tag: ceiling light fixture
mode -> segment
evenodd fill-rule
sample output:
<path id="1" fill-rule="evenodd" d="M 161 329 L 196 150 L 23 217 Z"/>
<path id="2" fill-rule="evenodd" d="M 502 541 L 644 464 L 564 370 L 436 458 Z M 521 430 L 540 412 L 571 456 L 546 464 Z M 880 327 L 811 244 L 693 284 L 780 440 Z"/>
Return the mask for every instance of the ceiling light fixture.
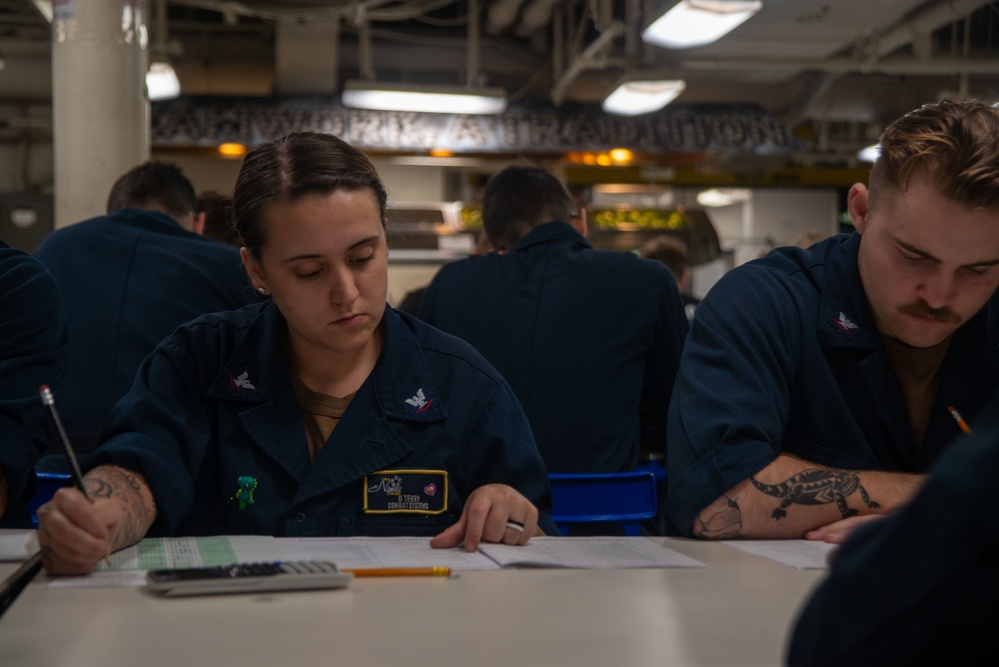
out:
<path id="1" fill-rule="evenodd" d="M 633 116 L 648 113 L 659 110 L 674 100 L 685 89 L 685 82 L 681 80 L 625 80 L 603 101 L 602 108 L 606 113 L 623 116 Z"/>
<path id="2" fill-rule="evenodd" d="M 744 202 L 749 201 L 752 197 L 751 191 L 747 189 L 733 188 L 713 188 L 698 193 L 697 197 L 697 201 L 701 206 L 710 207 L 722 207 Z"/>
<path id="3" fill-rule="evenodd" d="M 181 89 L 179 80 L 175 71 L 169 61 L 167 43 L 168 16 L 167 11 L 167 0 L 158 0 L 155 9 L 156 22 L 152 25 L 156 28 L 150 50 L 151 54 L 149 68 L 146 74 L 146 83 L 148 99 L 154 101 L 170 99 L 178 97 Z"/>
<path id="4" fill-rule="evenodd" d="M 675 49 L 689 48 L 714 42 L 748 19 L 762 8 L 762 0 L 683 0 L 647 27 L 642 36 L 643 40 L 658 46 Z"/>
<path id="5" fill-rule="evenodd" d="M 149 100 L 154 101 L 170 99 L 178 97 L 180 93 L 180 83 L 175 71 L 170 63 L 162 62 L 152 62 L 146 75 L 146 82 Z"/>
<path id="6" fill-rule="evenodd" d="M 879 143 L 862 148 L 857 154 L 857 158 L 861 161 L 868 163 L 874 163 L 880 155 L 881 148 Z"/>
<path id="7" fill-rule="evenodd" d="M 474 89 L 458 86 L 440 86 L 401 84 L 380 84 L 375 82 L 347 81 L 342 92 L 342 102 L 345 107 L 378 110 L 465 114 L 501 114 L 507 106 L 505 91 L 498 88 L 478 88 Z"/>

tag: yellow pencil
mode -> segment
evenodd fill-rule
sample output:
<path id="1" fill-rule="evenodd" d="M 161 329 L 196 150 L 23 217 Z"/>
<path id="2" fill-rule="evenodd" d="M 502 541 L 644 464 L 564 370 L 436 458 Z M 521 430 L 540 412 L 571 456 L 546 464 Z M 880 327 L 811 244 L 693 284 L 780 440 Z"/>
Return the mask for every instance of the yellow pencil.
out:
<path id="1" fill-rule="evenodd" d="M 356 577 L 375 577 L 398 576 L 448 576 L 452 573 L 450 567 L 420 567 L 404 568 L 374 568 L 348 569 L 342 571 L 351 573 Z"/>
<path id="2" fill-rule="evenodd" d="M 957 411 L 954 407 L 950 406 L 949 405 L 948 409 L 950 413 L 960 428 L 965 434 L 970 435 L 972 434 L 972 431 L 967 423 Z"/>

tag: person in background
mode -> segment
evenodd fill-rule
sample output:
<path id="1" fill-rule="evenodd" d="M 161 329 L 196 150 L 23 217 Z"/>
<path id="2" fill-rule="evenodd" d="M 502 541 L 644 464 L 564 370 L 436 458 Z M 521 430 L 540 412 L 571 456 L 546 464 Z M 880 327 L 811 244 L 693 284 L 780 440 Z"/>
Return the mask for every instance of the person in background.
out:
<path id="1" fill-rule="evenodd" d="M 546 170 L 531 165 L 506 168 L 487 182 L 483 199 L 483 222 L 494 252 L 445 265 L 431 281 L 418 315 L 424 320 L 471 343 L 509 381 L 526 412 L 548 471 L 556 473 L 622 472 L 635 468 L 641 449 L 661 453 L 666 447 L 666 412 L 687 326 L 674 279 L 663 265 L 625 253 L 596 250 L 585 240 L 586 223 L 563 184 Z"/>
<path id="2" fill-rule="evenodd" d="M 238 248 L 240 244 L 238 235 L 231 224 L 231 199 L 213 190 L 208 190 L 198 194 L 196 204 L 196 210 L 205 216 L 203 234 L 207 237 L 215 239 L 224 243 Z"/>
<path id="3" fill-rule="evenodd" d="M 727 273 L 701 303 L 685 349 L 670 410 L 669 487 L 666 512 L 673 527 L 684 534 L 707 538 L 807 538 L 840 541 L 860 522 L 903 506 L 925 481 L 924 473 L 959 432 L 951 409 L 972 420 L 999 384 L 999 313 L 994 295 L 999 284 L 999 110 L 979 101 L 944 101 L 919 108 L 889 125 L 881 138 L 881 156 L 872 169 L 868 185 L 855 184 L 850 191 L 847 205 L 857 232 L 830 238 L 807 249 L 785 247 Z"/>
<path id="4" fill-rule="evenodd" d="M 0 241 L 0 528 L 32 527 L 25 503 L 33 496 L 36 484 L 34 465 L 46 442 L 46 412 L 39 396 L 39 386 L 48 385 L 57 391 L 61 387 L 66 365 L 67 333 L 60 293 L 50 274 L 40 262 Z"/>
<path id="5" fill-rule="evenodd" d="M 205 217 L 198 209 L 193 186 L 175 165 L 148 161 L 120 177 L 109 192 L 107 214 L 57 230 L 44 239 L 34 254 L 53 274 L 62 294 L 70 336 L 67 376 L 63 391 L 56 396 L 62 418 L 76 450 L 86 452 L 95 446 L 102 424 L 114 405 L 132 385 L 138 365 L 164 337 L 178 326 L 202 314 L 237 308 L 257 301 L 242 267 L 238 251 L 202 235 Z M 41 466 L 58 468 L 60 456 L 48 456 Z"/>
<path id="6" fill-rule="evenodd" d="M 793 666 L 838 667 L 843 665 L 928 664 L 979 665 L 991 664 L 995 657 L 991 609 L 999 593 L 999 523 L 994 519 L 995 473 L 999 468 L 999 393 L 983 409 L 970 438 L 960 434 L 934 465 L 922 489 L 903 509 L 873 525 L 860 527 L 832 557 L 831 572 L 800 612 L 789 644 L 788 663 Z"/>
<path id="7" fill-rule="evenodd" d="M 415 317 L 417 317 L 427 286 L 425 285 L 409 291 L 405 294 L 396 307 L 400 311 L 405 312 Z M 477 242 L 471 254 L 475 256 L 485 255 L 491 251 L 487 235 L 482 229 L 477 236 Z"/>
<path id="8" fill-rule="evenodd" d="M 103 433 L 104 441 L 89 458 L 85 482 L 94 504 L 75 489 L 61 489 L 38 513 L 44 566 L 52 573 L 87 573 L 107 554 L 149 535 L 264 534 L 278 536 L 432 536 L 430 546 L 476 549 L 481 540 L 523 545 L 532 536 L 556 530 L 547 511 L 551 490 L 526 419 L 509 386 L 470 346 L 387 306 L 386 193 L 368 157 L 330 134 L 296 133 L 260 146 L 247 154 L 236 183 L 233 201 L 234 219 L 243 244 L 242 258 L 256 291 L 272 299 L 237 311 L 207 315 L 179 328 L 142 364 L 132 389 L 116 406 Z"/>
<path id="9" fill-rule="evenodd" d="M 643 244 L 639 250 L 639 255 L 644 258 L 655 260 L 661 262 L 669 268 L 675 279 L 681 296 L 688 321 L 693 321 L 696 307 L 700 300 L 689 294 L 690 280 L 691 274 L 688 261 L 688 246 L 683 240 L 671 235 L 663 234 Z"/>

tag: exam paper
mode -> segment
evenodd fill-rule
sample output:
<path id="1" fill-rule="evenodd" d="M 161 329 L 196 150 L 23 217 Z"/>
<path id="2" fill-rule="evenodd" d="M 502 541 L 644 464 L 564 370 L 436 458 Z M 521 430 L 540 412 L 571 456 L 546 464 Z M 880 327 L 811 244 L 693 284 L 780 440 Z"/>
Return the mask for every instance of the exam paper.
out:
<path id="1" fill-rule="evenodd" d="M 828 569 L 828 559 L 830 552 L 834 551 L 838 545 L 812 540 L 795 540 L 743 540 L 723 541 L 728 545 L 749 553 L 774 560 L 798 569 Z"/>
<path id="2" fill-rule="evenodd" d="M 23 561 L 29 558 L 38 548 L 35 530 L 23 530 L 1 529 L 0 534 L 0 561 Z"/>
<path id="3" fill-rule="evenodd" d="M 146 572 L 141 570 L 131 570 L 129 571 L 107 571 L 95 572 L 85 576 L 71 576 L 54 578 L 49 584 L 49 588 L 82 588 L 105 587 L 137 587 L 145 585 L 146 579 Z"/>
<path id="4" fill-rule="evenodd" d="M 61 578 L 49 586 L 61 587 L 142 585 L 145 570 L 218 566 L 241 562 L 259 562 L 305 560 L 333 561 L 341 569 L 412 567 L 450 567 L 452 571 L 495 570 L 506 567 L 531 566 L 569 568 L 637 568 L 704 567 L 702 563 L 646 539 L 637 537 L 587 537 L 583 538 L 543 537 L 533 538 L 527 546 L 481 544 L 478 552 L 468 553 L 461 548 L 431 549 L 427 537 L 277 538 L 262 536 L 219 536 L 190 538 L 148 538 L 133 546 L 112 554 L 110 566 L 101 562 L 92 576 Z"/>
<path id="5" fill-rule="evenodd" d="M 401 537 L 389 538 L 355 537 L 350 538 L 281 538 L 275 540 L 281 551 L 280 560 L 326 560 L 334 562 L 341 569 L 385 568 L 390 567 L 450 567 L 452 571 L 467 570 L 495 570 L 501 567 L 481 552 L 469 553 L 460 548 L 448 549 L 431 549 L 428 537 Z"/>
<path id="6" fill-rule="evenodd" d="M 519 546 L 480 543 L 479 550 L 502 566 L 537 566 L 598 569 L 619 568 L 666 568 L 705 567 L 702 563 L 644 538 L 612 537 L 590 537 L 584 538 L 562 537 L 533 537 L 527 545 Z"/>
<path id="7" fill-rule="evenodd" d="M 195 538 L 147 538 L 137 544 L 114 553 L 110 557 L 110 565 L 102 562 L 96 568 L 98 572 L 103 571 L 141 570 L 204 567 L 232 564 L 241 560 L 233 548 L 228 536 Z M 274 538 L 262 538 L 269 541 Z"/>

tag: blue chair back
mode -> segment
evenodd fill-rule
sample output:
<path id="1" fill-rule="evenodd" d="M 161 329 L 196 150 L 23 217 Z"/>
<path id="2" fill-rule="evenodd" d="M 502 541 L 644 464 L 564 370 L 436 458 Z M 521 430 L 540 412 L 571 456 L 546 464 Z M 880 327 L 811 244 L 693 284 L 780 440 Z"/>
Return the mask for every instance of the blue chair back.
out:
<path id="1" fill-rule="evenodd" d="M 31 515 L 33 527 L 37 528 L 38 524 L 36 513 L 38 508 L 52 498 L 52 497 L 58 489 L 70 483 L 70 475 L 64 473 L 42 472 L 37 472 L 38 486 L 34 495 L 27 505 Z"/>
<path id="2" fill-rule="evenodd" d="M 641 462 L 635 466 L 635 471 L 644 471 L 651 472 L 655 477 L 657 484 L 662 485 L 666 484 L 668 477 L 666 467 L 661 459 L 660 459 Z"/>
<path id="3" fill-rule="evenodd" d="M 549 474 L 553 501 L 552 518 L 563 535 L 568 535 L 572 524 L 604 522 L 619 524 L 626 535 L 639 535 L 641 524 L 655 517 L 658 510 L 656 479 L 651 471 L 633 471 L 622 473 L 575 474 Z"/>

